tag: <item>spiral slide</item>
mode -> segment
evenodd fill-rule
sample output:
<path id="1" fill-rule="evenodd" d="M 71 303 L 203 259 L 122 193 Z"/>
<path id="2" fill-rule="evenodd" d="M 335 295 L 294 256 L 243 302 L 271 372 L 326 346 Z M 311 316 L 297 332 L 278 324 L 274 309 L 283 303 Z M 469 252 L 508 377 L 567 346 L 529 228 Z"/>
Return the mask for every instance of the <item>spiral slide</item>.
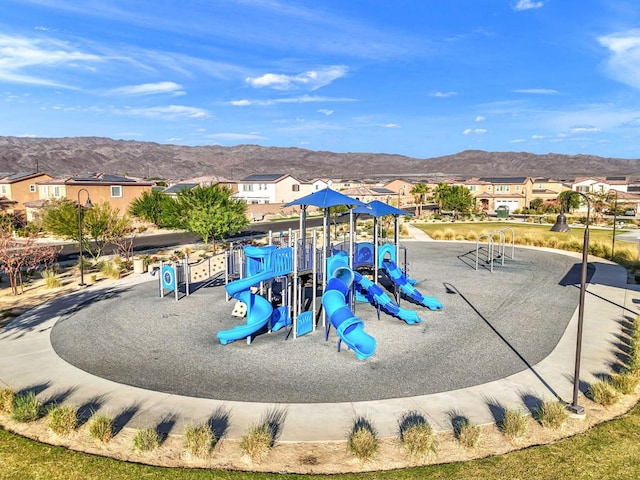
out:
<path id="1" fill-rule="evenodd" d="M 413 310 L 405 309 L 401 307 L 396 303 L 377 285 L 370 280 L 359 273 L 354 271 L 354 281 L 357 289 L 366 291 L 367 300 L 375 305 L 379 305 L 385 312 L 402 320 L 409 324 L 416 324 L 422 321 L 418 314 Z"/>
<path id="2" fill-rule="evenodd" d="M 346 301 L 353 278 L 353 271 L 349 268 L 347 256 L 344 252 L 339 252 L 327 260 L 327 274 L 330 279 L 322 296 L 322 304 L 331 323 L 335 327 L 337 336 L 355 353 L 357 359 L 364 360 L 374 354 L 376 347 L 376 339 L 364 331 L 364 322 L 353 314 Z"/>
<path id="3" fill-rule="evenodd" d="M 225 286 L 227 293 L 235 299 L 239 300 L 247 305 L 246 319 L 246 324 L 236 326 L 228 330 L 222 330 L 217 333 L 217 337 L 222 344 L 225 345 L 237 340 L 249 337 L 264 327 L 271 318 L 273 310 L 271 303 L 262 296 L 252 293 L 250 288 L 259 283 L 273 278 L 273 272 L 263 272 L 263 273 L 231 282 Z"/>
<path id="4" fill-rule="evenodd" d="M 386 259 L 380 263 L 382 267 L 393 282 L 399 286 L 400 290 L 412 299 L 431 310 L 440 310 L 443 306 L 437 298 L 433 297 L 426 297 L 415 288 L 407 278 L 400 268 L 391 260 Z"/>

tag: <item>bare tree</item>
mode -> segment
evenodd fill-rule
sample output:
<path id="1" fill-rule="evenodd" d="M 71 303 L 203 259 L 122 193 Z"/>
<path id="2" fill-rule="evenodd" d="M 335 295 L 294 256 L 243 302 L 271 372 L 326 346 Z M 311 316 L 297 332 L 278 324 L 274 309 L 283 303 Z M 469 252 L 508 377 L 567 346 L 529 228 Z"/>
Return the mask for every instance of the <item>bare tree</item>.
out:
<path id="1" fill-rule="evenodd" d="M 0 269 L 9 277 L 11 289 L 14 296 L 24 292 L 23 283 L 23 274 L 35 271 L 41 267 L 47 268 L 53 264 L 59 251 L 58 247 L 36 243 L 34 238 L 29 238 L 17 240 L 13 238 L 7 231 L 0 231 Z"/>

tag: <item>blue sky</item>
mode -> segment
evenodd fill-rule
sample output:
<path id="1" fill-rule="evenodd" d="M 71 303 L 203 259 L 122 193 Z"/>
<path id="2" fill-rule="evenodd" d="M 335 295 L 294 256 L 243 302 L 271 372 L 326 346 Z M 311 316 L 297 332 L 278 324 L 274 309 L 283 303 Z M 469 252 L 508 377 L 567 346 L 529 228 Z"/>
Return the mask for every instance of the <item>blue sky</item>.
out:
<path id="1" fill-rule="evenodd" d="M 597 155 L 640 159 L 640 4 L 635 0 L 249 0 L 4 0 L 0 22 L 0 135 L 48 137 L 96 136 L 187 145 L 221 145 L 254 144 L 346 152 L 374 152 L 397 153 L 421 158 L 451 154 L 468 149 Z"/>

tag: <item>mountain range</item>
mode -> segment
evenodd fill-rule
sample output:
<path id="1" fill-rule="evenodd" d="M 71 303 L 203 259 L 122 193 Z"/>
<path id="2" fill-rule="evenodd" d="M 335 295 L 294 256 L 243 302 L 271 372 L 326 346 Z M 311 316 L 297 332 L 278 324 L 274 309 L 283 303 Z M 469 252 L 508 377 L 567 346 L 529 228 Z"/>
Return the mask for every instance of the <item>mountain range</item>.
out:
<path id="1" fill-rule="evenodd" d="M 237 181 L 253 173 L 288 173 L 301 180 L 322 177 L 350 179 L 377 179 L 400 177 L 418 180 L 437 176 L 482 177 L 530 176 L 564 179 L 579 176 L 623 176 L 640 177 L 640 159 L 607 158 L 591 155 L 535 154 L 523 152 L 492 152 L 469 150 L 451 155 L 423 159 L 384 153 L 338 153 L 290 147 L 265 147 L 256 145 L 220 146 L 184 146 L 95 137 L 35 138 L 0 136 L 0 172 L 40 171 L 58 177 L 90 172 L 100 172 L 149 178 L 184 179 L 207 175 L 217 175 Z"/>

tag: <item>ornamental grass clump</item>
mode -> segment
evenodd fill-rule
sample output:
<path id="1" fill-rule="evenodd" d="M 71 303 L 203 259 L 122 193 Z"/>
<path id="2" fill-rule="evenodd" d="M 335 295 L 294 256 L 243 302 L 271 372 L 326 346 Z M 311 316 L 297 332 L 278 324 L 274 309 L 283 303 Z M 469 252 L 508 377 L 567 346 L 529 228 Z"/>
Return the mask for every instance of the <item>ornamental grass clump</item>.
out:
<path id="1" fill-rule="evenodd" d="M 6 388 L 0 390 L 0 413 L 7 415 L 11 415 L 13 413 L 15 397 L 16 397 L 16 392 L 12 389 Z"/>
<path id="2" fill-rule="evenodd" d="M 454 428 L 454 434 L 459 443 L 466 448 L 475 448 L 479 444 L 481 437 L 481 427 L 467 419 L 466 419 Z"/>
<path id="3" fill-rule="evenodd" d="M 65 406 L 55 405 L 49 409 L 48 416 L 48 426 L 51 431 L 57 435 L 62 436 L 67 436 L 73 432 L 76 428 L 78 423 L 77 413 L 77 409 L 71 406 Z"/>
<path id="4" fill-rule="evenodd" d="M 528 427 L 528 418 L 521 412 L 517 410 L 511 410 L 507 409 L 499 426 L 504 435 L 508 437 L 511 440 L 515 440 L 521 438 L 527 433 Z"/>
<path id="5" fill-rule="evenodd" d="M 544 427 L 558 430 L 562 428 L 568 419 L 568 413 L 565 404 L 559 401 L 547 401 L 549 402 L 544 402 L 536 409 L 535 416 L 539 423 Z"/>
<path id="6" fill-rule="evenodd" d="M 89 434 L 91 438 L 102 443 L 108 443 L 113 438 L 114 432 L 113 418 L 103 414 L 96 414 L 91 417 L 88 423 Z"/>
<path id="7" fill-rule="evenodd" d="M 41 275 L 45 282 L 45 288 L 50 289 L 58 288 L 62 286 L 62 282 L 57 273 L 53 270 L 43 270 Z"/>
<path id="8" fill-rule="evenodd" d="M 619 374 L 611 375 L 610 382 L 614 389 L 624 395 L 628 395 L 634 393 L 637 387 L 640 380 L 637 375 L 635 375 L 629 372 L 625 372 Z"/>
<path id="9" fill-rule="evenodd" d="M 588 394 L 594 402 L 604 406 L 610 406 L 618 402 L 620 398 L 620 393 L 613 387 L 611 383 L 605 380 L 599 380 L 590 385 Z"/>
<path id="10" fill-rule="evenodd" d="M 103 262 L 100 268 L 100 271 L 102 275 L 108 278 L 115 279 L 119 279 L 121 276 L 121 270 L 120 266 L 113 262 Z"/>
<path id="11" fill-rule="evenodd" d="M 246 434 L 240 439 L 240 448 L 242 453 L 250 458 L 254 461 L 259 461 L 263 459 L 268 455 L 273 443 L 272 431 L 267 423 L 263 423 L 251 426 Z"/>
<path id="12" fill-rule="evenodd" d="M 183 438 L 183 447 L 190 455 L 196 458 L 207 458 L 213 447 L 215 440 L 215 436 L 209 424 L 207 422 L 200 425 L 190 425 L 186 427 Z"/>
<path id="13" fill-rule="evenodd" d="M 42 404 L 38 401 L 34 392 L 31 391 L 26 393 L 16 395 L 11 416 L 13 420 L 24 423 L 32 422 L 37 420 L 41 417 L 42 411 Z"/>
<path id="14" fill-rule="evenodd" d="M 349 435 L 347 445 L 348 451 L 357 458 L 363 461 L 369 460 L 378 452 L 379 446 L 379 441 L 376 430 L 367 419 L 360 417 L 354 423 L 354 425 Z"/>
<path id="15" fill-rule="evenodd" d="M 400 426 L 400 439 L 402 444 L 409 455 L 413 457 L 422 457 L 431 454 L 437 453 L 437 441 L 433 429 L 422 415 L 416 412 L 410 412 L 401 419 Z"/>
<path id="16" fill-rule="evenodd" d="M 155 428 L 148 428 L 144 429 L 139 429 L 137 430 L 133 439 L 133 443 L 134 449 L 143 452 L 149 452 L 154 450 L 158 448 L 160 444 L 160 437 L 158 433 Z"/>

